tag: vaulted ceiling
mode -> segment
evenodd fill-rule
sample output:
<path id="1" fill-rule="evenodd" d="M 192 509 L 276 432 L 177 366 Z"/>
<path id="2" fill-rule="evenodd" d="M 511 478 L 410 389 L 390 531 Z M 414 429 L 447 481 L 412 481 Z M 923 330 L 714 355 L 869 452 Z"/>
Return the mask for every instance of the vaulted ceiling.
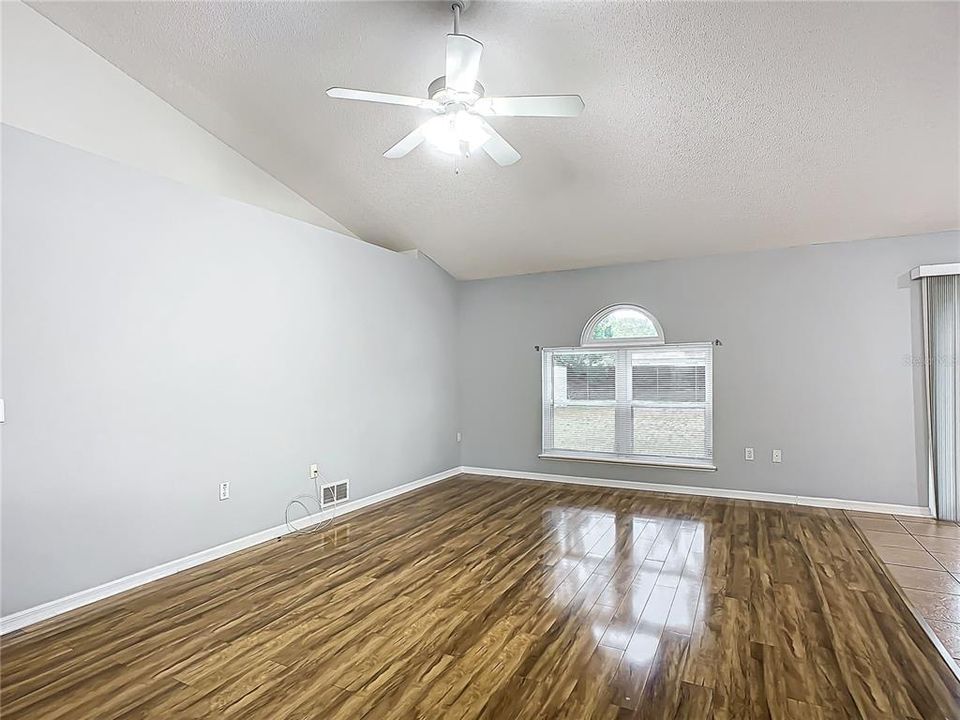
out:
<path id="1" fill-rule="evenodd" d="M 477 2 L 463 16 L 462 31 L 484 43 L 480 80 L 490 95 L 581 93 L 587 108 L 578 119 L 493 118 L 492 123 L 522 153 L 521 163 L 501 169 L 481 152 L 463 163 L 458 176 L 449 157 L 422 146 L 401 160 L 386 160 L 381 153 L 425 118 L 421 110 L 331 100 L 323 92 L 332 84 L 420 96 L 443 71 L 445 34 L 452 30 L 446 2 L 184 3 L 150 2 L 42 2 L 33 7 L 364 239 L 394 249 L 420 248 L 461 279 L 943 230 L 960 226 L 958 167 L 958 3 L 721 3 Z"/>

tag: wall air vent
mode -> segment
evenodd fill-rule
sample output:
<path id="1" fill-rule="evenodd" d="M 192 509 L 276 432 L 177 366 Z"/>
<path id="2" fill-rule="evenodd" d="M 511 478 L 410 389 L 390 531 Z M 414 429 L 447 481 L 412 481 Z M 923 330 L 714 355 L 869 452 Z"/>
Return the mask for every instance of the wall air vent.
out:
<path id="1" fill-rule="evenodd" d="M 325 507 L 346 501 L 349 497 L 349 480 L 345 480 L 321 486 L 321 509 Z"/>

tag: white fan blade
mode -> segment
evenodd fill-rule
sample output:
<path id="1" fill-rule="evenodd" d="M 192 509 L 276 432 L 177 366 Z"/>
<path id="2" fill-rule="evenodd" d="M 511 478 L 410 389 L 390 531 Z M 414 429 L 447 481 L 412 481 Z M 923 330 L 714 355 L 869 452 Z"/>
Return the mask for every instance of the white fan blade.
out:
<path id="1" fill-rule="evenodd" d="M 384 157 L 392 159 L 401 158 L 420 145 L 425 140 L 422 124 L 398 142 L 384 153 Z"/>
<path id="2" fill-rule="evenodd" d="M 481 43 L 465 35 L 455 34 L 448 34 L 446 52 L 446 87 L 453 90 L 463 92 L 473 92 L 478 76 L 482 47 Z"/>
<path id="3" fill-rule="evenodd" d="M 473 110 L 481 115 L 492 116 L 565 117 L 576 117 L 581 113 L 585 106 L 582 98 L 578 95 L 562 95 L 556 96 L 485 97 L 479 100 L 473 105 Z"/>
<path id="4" fill-rule="evenodd" d="M 437 111 L 441 109 L 440 105 L 435 100 L 400 95 L 336 87 L 327 89 L 327 95 L 333 98 L 371 102 L 395 105 L 417 107 Z"/>
<path id="5" fill-rule="evenodd" d="M 485 121 L 481 121 L 483 129 L 490 137 L 482 146 L 483 150 L 496 162 L 501 166 L 506 166 L 511 165 L 520 160 L 521 156 L 499 133 Z"/>

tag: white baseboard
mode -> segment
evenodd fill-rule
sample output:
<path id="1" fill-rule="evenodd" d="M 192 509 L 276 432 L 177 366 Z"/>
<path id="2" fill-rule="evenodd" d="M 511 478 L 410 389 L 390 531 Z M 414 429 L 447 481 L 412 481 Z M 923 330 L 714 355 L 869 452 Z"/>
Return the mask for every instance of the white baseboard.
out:
<path id="1" fill-rule="evenodd" d="M 273 527 L 100 585 L 0 618 L 0 634 L 5 634 L 126 591 L 156 580 L 288 534 L 286 524 Z M 343 503 L 336 508 L 336 515 L 348 513 L 403 494 L 462 473 L 460 466 L 365 497 Z M 306 525 L 314 524 L 332 516 L 334 511 L 326 510 L 306 518 Z"/>
<path id="2" fill-rule="evenodd" d="M 465 473 L 479 475 L 585 485 L 700 496 L 739 499 L 786 504 L 921 517 L 932 517 L 928 507 L 828 498 L 716 488 L 595 478 L 464 466 L 460 469 Z"/>

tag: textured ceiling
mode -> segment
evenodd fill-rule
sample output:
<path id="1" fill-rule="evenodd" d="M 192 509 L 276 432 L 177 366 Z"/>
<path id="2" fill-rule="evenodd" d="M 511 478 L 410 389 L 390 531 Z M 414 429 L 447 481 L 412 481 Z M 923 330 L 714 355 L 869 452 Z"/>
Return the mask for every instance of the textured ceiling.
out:
<path id="1" fill-rule="evenodd" d="M 443 67 L 444 36 L 451 26 L 447 3 L 190 3 L 38 2 L 33 7 L 368 241 L 401 250 L 417 246 L 461 279 L 951 229 L 958 221 L 958 3 L 545 3 L 477 1 L 464 13 L 462 31 L 485 43 L 480 79 L 491 95 L 581 93 L 587 109 L 578 119 L 495 118 L 492 123 L 523 154 L 520 164 L 501 169 L 480 152 L 455 177 L 451 159 L 422 146 L 402 160 L 385 160 L 380 154 L 424 118 L 420 110 L 331 100 L 323 92 L 331 84 L 421 96 Z"/>

